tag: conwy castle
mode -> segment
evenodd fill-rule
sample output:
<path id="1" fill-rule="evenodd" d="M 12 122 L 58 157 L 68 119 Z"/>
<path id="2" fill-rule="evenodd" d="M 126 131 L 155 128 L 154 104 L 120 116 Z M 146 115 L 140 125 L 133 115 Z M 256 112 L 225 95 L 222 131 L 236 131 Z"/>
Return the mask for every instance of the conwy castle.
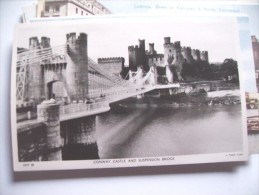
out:
<path id="1" fill-rule="evenodd" d="M 149 50 L 146 50 L 145 44 L 145 40 L 138 39 L 139 45 L 132 46 L 128 46 L 128 60 L 129 58 L 128 66 L 124 64 L 124 57 L 104 58 L 99 58 L 98 63 L 109 70 L 113 73 L 119 73 L 120 71 L 122 77 L 125 78 L 129 71 L 136 72 L 139 68 L 146 72 L 150 71 L 150 67 L 154 67 L 157 71 L 158 75 L 158 79 L 164 77 L 164 81 L 171 83 L 174 81 L 179 81 L 188 80 L 191 76 L 191 78 L 199 76 L 199 73 L 201 69 L 209 65 L 208 51 L 201 51 L 197 49 L 193 49 L 190 47 L 182 47 L 180 41 L 172 42 L 171 41 L 170 37 L 164 37 L 164 42 L 163 46 L 164 48 L 164 53 L 159 53 L 155 50 L 154 43 L 149 43 Z"/>
<path id="2" fill-rule="evenodd" d="M 154 66 L 155 67 L 166 67 L 166 70 L 170 71 L 177 77 L 173 80 L 184 80 L 183 75 L 183 71 L 188 69 L 192 69 L 192 65 L 194 68 L 196 64 L 198 66 L 201 64 L 209 64 L 208 51 L 201 51 L 197 49 L 192 49 L 189 47 L 182 47 L 180 41 L 172 42 L 171 41 L 170 37 L 164 37 L 164 53 L 162 54 L 157 52 L 154 47 L 154 43 L 149 43 L 149 50 L 145 50 L 145 40 L 139 40 L 139 45 L 133 46 L 128 46 L 129 60 L 129 68 L 131 71 L 135 71 L 139 68 L 141 68 L 145 71 L 148 71 L 150 67 Z"/>

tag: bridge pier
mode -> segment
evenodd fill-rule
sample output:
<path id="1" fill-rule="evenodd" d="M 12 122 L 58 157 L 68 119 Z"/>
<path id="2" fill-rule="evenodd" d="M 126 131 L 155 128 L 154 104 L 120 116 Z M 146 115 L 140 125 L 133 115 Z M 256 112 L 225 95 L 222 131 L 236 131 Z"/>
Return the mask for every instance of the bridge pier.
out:
<path id="1" fill-rule="evenodd" d="M 98 148 L 96 138 L 96 117 L 97 116 L 94 115 L 85 117 L 62 122 L 61 126 L 62 132 L 64 136 L 64 147 L 62 153 L 63 160 L 80 160 L 95 159 L 99 159 Z"/>
<path id="2" fill-rule="evenodd" d="M 46 143 L 47 151 L 46 158 L 48 161 L 61 160 L 62 160 L 62 151 L 61 153 L 62 147 L 62 141 L 60 133 L 60 105 L 56 104 L 54 100 L 48 100 L 50 101 L 45 101 L 37 106 L 37 110 L 38 120 L 43 122 L 46 126 Z"/>

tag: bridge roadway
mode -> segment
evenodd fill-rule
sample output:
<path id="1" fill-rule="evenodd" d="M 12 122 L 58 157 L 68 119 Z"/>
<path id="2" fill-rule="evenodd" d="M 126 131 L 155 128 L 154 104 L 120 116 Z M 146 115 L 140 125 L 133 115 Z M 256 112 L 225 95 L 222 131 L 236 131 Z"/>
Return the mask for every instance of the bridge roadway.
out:
<path id="1" fill-rule="evenodd" d="M 60 108 L 60 122 L 88 116 L 95 115 L 106 112 L 110 110 L 109 104 L 112 103 L 134 96 L 136 96 L 157 89 L 163 89 L 176 88 L 180 87 L 180 83 L 176 83 L 174 84 L 163 85 L 145 86 L 141 87 L 143 88 L 137 89 L 135 87 L 135 91 L 132 91 L 132 89 L 125 90 L 115 93 L 112 91 L 110 95 L 106 97 L 104 101 L 101 100 L 100 102 L 88 104 L 81 102 L 83 103 L 74 103 L 67 105 L 61 105 Z M 30 126 L 34 126 L 41 122 L 36 119 L 31 119 L 33 120 L 28 120 L 20 122 L 17 123 L 17 129 L 21 129 L 26 130 Z"/>

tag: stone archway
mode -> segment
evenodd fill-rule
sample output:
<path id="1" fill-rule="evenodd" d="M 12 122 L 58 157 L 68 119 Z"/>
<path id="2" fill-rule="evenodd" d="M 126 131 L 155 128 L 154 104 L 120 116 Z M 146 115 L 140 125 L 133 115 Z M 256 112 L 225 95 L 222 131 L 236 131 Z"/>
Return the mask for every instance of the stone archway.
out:
<path id="1" fill-rule="evenodd" d="M 56 100 L 57 101 L 68 101 L 63 99 L 67 99 L 68 95 L 68 94 L 63 82 L 59 80 L 54 80 L 47 83 L 47 99 L 51 99 L 52 98 Z"/>

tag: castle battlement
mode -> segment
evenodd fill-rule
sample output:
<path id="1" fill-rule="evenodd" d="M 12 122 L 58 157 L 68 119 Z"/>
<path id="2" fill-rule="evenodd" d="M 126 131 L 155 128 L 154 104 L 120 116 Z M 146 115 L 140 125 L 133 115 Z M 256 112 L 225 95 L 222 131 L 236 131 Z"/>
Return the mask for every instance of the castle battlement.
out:
<path id="1" fill-rule="evenodd" d="M 139 48 L 146 48 L 145 47 L 145 39 L 140 40 L 142 39 L 137 40 L 139 41 Z M 144 49 L 144 50 L 145 50 L 146 49 Z"/>
<path id="2" fill-rule="evenodd" d="M 121 63 L 119 62 L 124 63 L 125 59 L 122 57 L 111 57 L 107 58 L 98 58 L 98 64 L 109 63 Z"/>
<path id="3" fill-rule="evenodd" d="M 87 34 L 85 33 L 80 33 L 78 36 L 78 38 L 75 32 L 71 33 L 69 33 L 66 35 L 67 41 L 67 43 L 81 43 L 79 44 L 86 43 L 87 41 Z"/>
<path id="4" fill-rule="evenodd" d="M 180 48 L 181 46 L 181 42 L 180 41 L 176 41 L 175 43 L 174 41 L 174 47 L 176 48 Z"/>
<path id="5" fill-rule="evenodd" d="M 38 37 L 32 37 L 30 38 L 29 39 L 29 48 L 32 49 L 36 49 L 49 48 L 50 46 L 50 38 L 48 37 L 41 37 L 41 41 L 40 43 Z"/>
<path id="6" fill-rule="evenodd" d="M 208 62 L 208 51 L 202 51 L 201 54 L 201 60 Z"/>
<path id="7" fill-rule="evenodd" d="M 150 66 L 155 66 L 153 65 L 158 66 L 164 66 L 164 54 L 153 54 L 155 55 L 151 55 L 147 56 L 148 60 L 149 67 Z"/>
<path id="8" fill-rule="evenodd" d="M 69 33 L 66 35 L 67 39 L 67 42 L 76 42 L 76 34 L 74 31 L 73 33 Z"/>
<path id="9" fill-rule="evenodd" d="M 171 38 L 169 37 L 164 37 L 164 44 L 170 44 L 171 42 Z"/>

